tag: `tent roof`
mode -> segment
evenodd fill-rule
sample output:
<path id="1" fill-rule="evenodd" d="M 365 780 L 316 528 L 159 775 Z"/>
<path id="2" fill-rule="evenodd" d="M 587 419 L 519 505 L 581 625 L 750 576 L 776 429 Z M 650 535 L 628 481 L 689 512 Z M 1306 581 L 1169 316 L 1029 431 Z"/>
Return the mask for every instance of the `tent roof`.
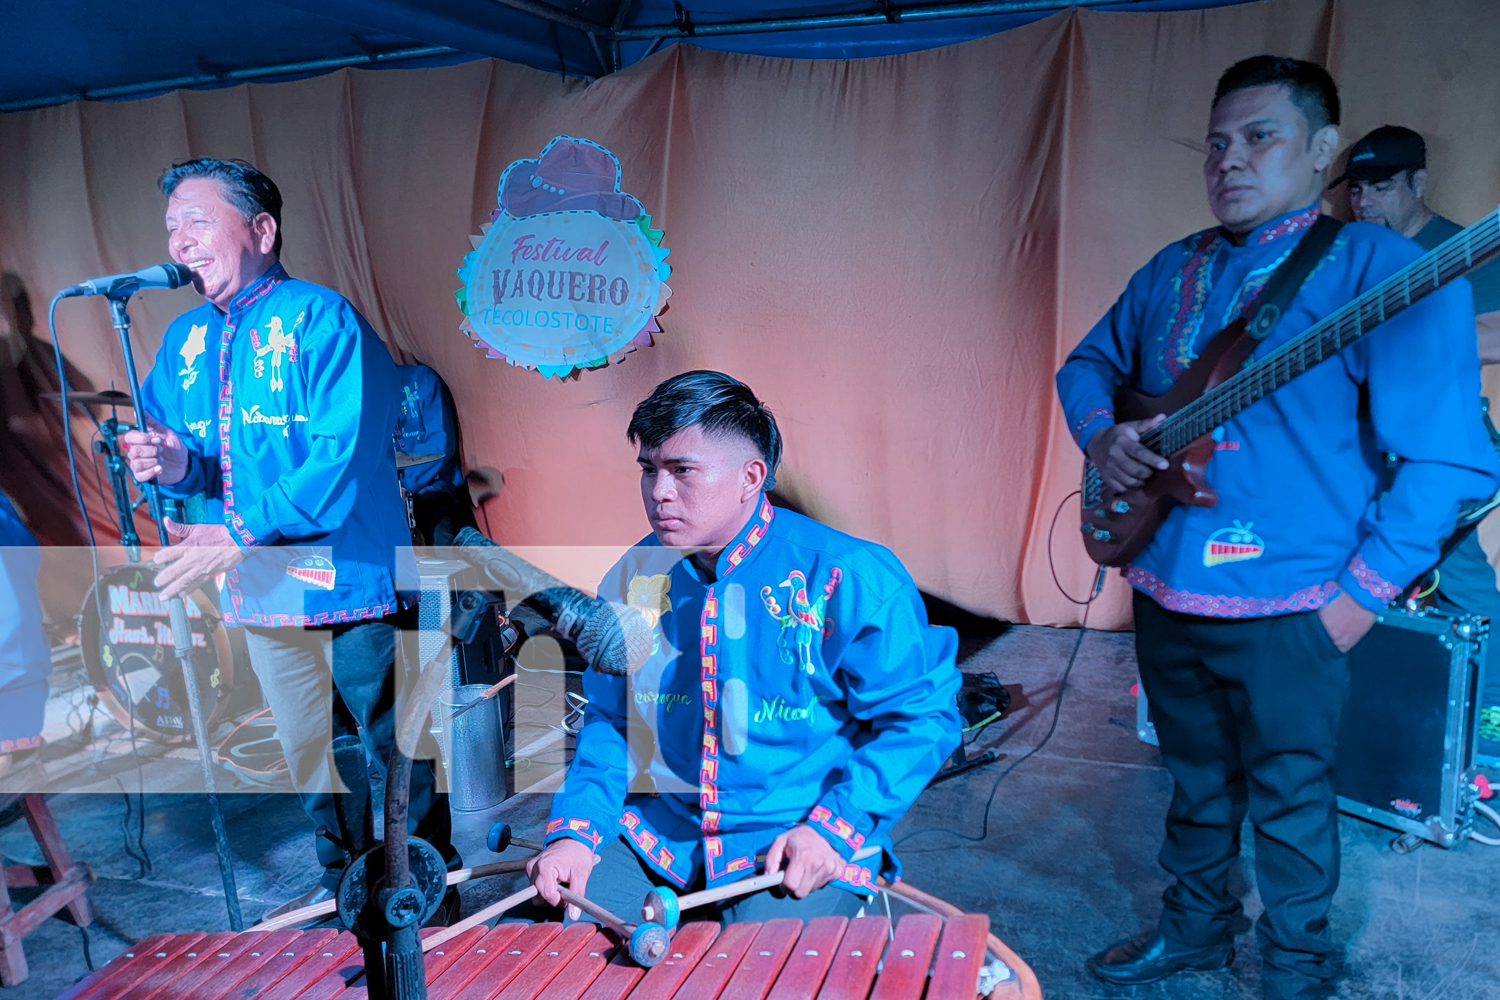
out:
<path id="1" fill-rule="evenodd" d="M 221 87 L 251 80 L 288 79 L 350 66 L 383 67 L 437 65 L 479 57 L 495 57 L 569 75 L 593 78 L 634 63 L 662 45 L 685 39 L 702 46 L 769 55 L 817 58 L 850 58 L 893 54 L 945 45 L 990 34 L 1078 5 L 1114 10 L 1152 10 L 1215 7 L 1246 0 L 954 0 L 922 3 L 903 0 L 432 0 L 132 0 L 3 0 L 0 4 L 0 112 L 77 100 L 140 97 L 184 87 Z"/>

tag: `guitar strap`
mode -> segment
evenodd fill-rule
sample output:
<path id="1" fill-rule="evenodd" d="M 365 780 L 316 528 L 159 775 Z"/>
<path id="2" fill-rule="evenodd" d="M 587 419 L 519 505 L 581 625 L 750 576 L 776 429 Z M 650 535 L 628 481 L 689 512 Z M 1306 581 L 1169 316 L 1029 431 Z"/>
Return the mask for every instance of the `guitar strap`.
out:
<path id="1" fill-rule="evenodd" d="M 1333 242 L 1343 223 L 1330 216 L 1320 214 L 1307 233 L 1267 281 L 1256 301 L 1246 326 L 1247 333 L 1256 340 L 1261 340 L 1273 329 L 1294 297 Z"/>

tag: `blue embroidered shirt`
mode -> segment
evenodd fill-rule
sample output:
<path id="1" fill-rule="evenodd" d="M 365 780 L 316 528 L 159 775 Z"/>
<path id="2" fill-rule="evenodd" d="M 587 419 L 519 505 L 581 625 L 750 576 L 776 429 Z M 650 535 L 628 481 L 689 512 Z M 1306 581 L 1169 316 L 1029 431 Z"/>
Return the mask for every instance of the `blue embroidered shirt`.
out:
<path id="1" fill-rule="evenodd" d="M 1380 610 L 1437 560 L 1439 543 L 1452 529 L 1460 502 L 1492 495 L 1500 482 L 1500 465 L 1482 427 L 1474 316 L 1468 287 L 1457 281 L 1398 314 L 1354 345 L 1241 412 L 1216 431 L 1218 445 L 1207 476 L 1220 498 L 1215 507 L 1177 506 L 1125 575 L 1132 584 L 1169 609 L 1205 616 L 1248 617 L 1317 609 L 1343 589 L 1367 608 Z M 1056 377 L 1060 398 L 1079 447 L 1113 421 L 1113 396 L 1122 384 L 1155 396 L 1169 389 L 1217 332 L 1241 313 L 1316 218 L 1317 205 L 1265 223 L 1237 247 L 1212 229 L 1168 246 L 1132 277 L 1123 295 L 1071 354 Z M 1347 224 L 1255 354 L 1261 357 L 1422 255 L 1417 244 L 1381 226 Z M 1402 458 L 1386 496 L 1379 500 L 1386 451 Z"/>
<path id="2" fill-rule="evenodd" d="M 42 610 L 36 588 L 41 556 L 36 541 L 7 497 L 0 493 L 0 755 L 40 747 L 51 665 L 49 645 L 42 628 Z"/>
<path id="3" fill-rule="evenodd" d="M 554 801 L 546 840 L 570 837 L 597 849 L 606 838 L 622 835 L 654 870 L 679 887 L 722 884 L 753 874 L 775 836 L 804 821 L 829 841 L 847 863 L 838 886 L 864 894 L 873 891 L 875 873 L 898 874 L 888 834 L 960 739 L 955 632 L 929 625 L 917 587 L 891 552 L 761 500 L 758 512 L 718 558 L 716 583 L 708 583 L 684 554 L 647 538 L 606 576 L 600 595 L 640 608 L 654 623 L 658 646 L 642 670 L 629 678 L 585 672 L 583 689 L 589 699 L 573 762 Z"/>
<path id="4" fill-rule="evenodd" d="M 400 365 L 397 370 L 401 379 L 400 404 L 397 418 L 396 447 L 401 453 L 443 456 L 440 460 L 413 465 L 399 470 L 400 482 L 408 493 L 415 495 L 435 489 L 456 490 L 463 487 L 465 481 L 457 450 L 457 417 L 452 399 L 437 372 L 424 365 Z"/>
<path id="5" fill-rule="evenodd" d="M 328 289 L 289 277 L 279 263 L 234 298 L 226 314 L 208 302 L 178 317 L 168 328 L 143 394 L 150 415 L 177 432 L 189 449 L 189 474 L 163 491 L 184 498 L 203 492 L 222 502 L 223 520 L 248 557 L 224 578 L 222 604 L 226 625 L 311 625 L 382 617 L 397 610 L 396 559 L 409 558 L 410 537 L 397 484 L 393 440 L 399 386 L 396 367 L 383 343 L 348 300 Z"/>

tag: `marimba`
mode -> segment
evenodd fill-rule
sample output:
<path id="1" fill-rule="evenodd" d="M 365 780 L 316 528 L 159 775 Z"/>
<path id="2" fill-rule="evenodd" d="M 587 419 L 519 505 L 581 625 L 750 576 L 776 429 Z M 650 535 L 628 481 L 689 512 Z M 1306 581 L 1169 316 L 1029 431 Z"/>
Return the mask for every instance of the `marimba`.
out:
<path id="1" fill-rule="evenodd" d="M 886 916 L 770 920 L 760 923 L 688 922 L 675 931 L 667 957 L 648 970 L 630 961 L 617 937 L 593 924 L 507 923 L 470 929 L 425 953 L 429 1000 L 965 1000 L 1042 1000 L 1033 972 L 990 933 L 987 916 L 910 913 L 892 925 Z M 57 999 L 68 1000 L 365 1000 L 361 952 L 354 936 L 329 930 L 159 935 L 140 942 Z"/>

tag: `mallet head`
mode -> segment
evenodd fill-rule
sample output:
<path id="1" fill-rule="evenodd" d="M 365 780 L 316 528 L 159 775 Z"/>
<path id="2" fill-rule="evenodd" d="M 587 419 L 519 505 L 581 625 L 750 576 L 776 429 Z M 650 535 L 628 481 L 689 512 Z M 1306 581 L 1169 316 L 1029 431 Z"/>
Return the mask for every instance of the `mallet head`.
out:
<path id="1" fill-rule="evenodd" d="M 630 955 L 637 964 L 645 968 L 652 968 L 670 953 L 671 936 L 667 929 L 661 925 L 651 922 L 638 924 L 631 934 L 629 944 Z"/>
<path id="2" fill-rule="evenodd" d="M 657 887 L 648 892 L 642 907 L 642 916 L 644 921 L 657 924 L 670 931 L 677 927 L 680 917 L 680 913 L 677 895 L 668 887 Z"/>

